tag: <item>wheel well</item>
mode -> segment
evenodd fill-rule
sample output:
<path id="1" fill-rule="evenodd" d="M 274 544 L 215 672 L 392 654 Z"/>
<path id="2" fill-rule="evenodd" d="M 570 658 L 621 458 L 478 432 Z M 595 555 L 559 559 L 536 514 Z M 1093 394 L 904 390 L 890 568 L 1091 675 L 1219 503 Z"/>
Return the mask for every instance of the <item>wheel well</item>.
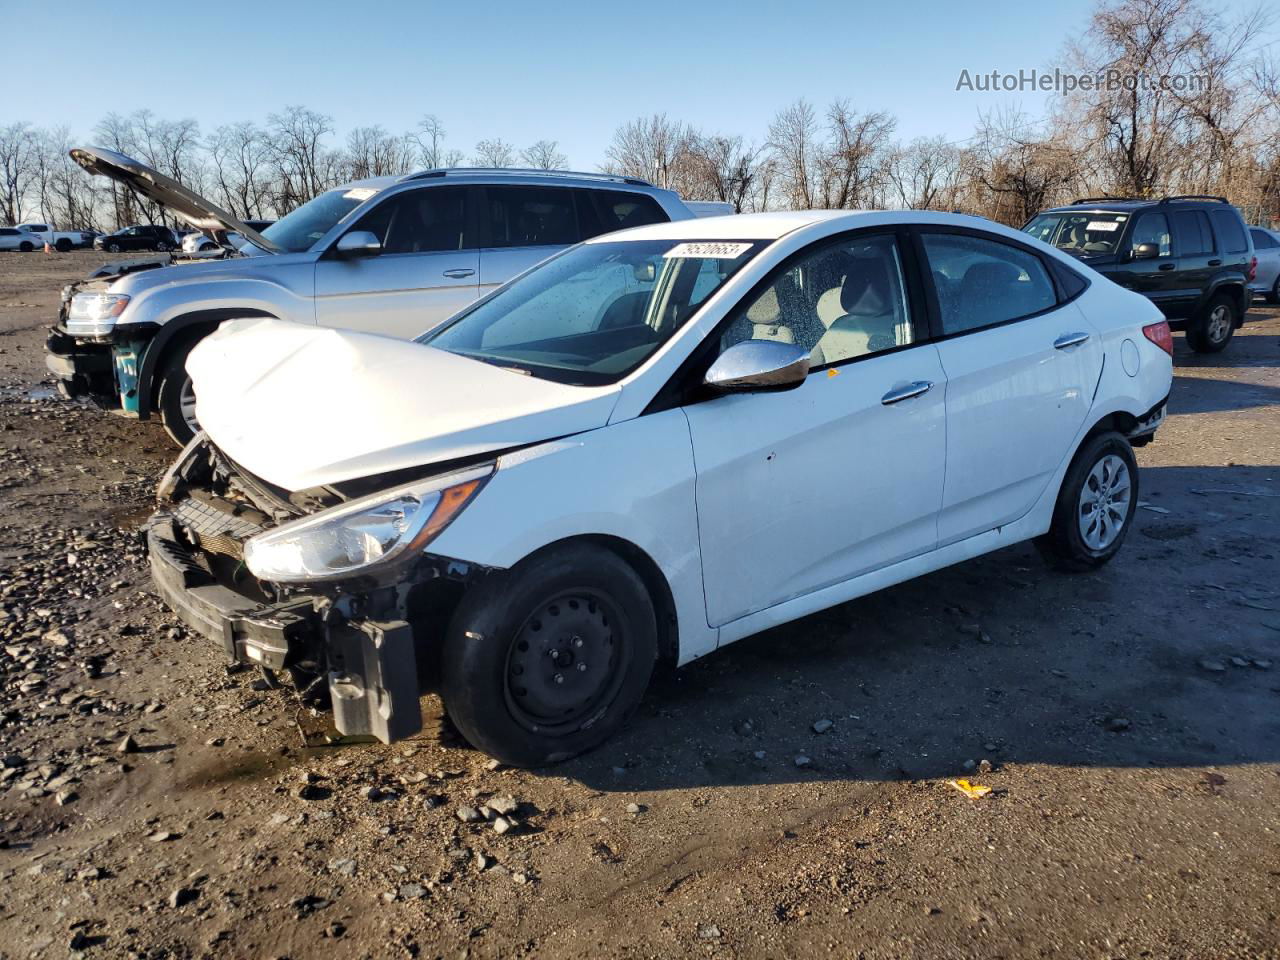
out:
<path id="1" fill-rule="evenodd" d="M 1124 411 L 1117 411 L 1103 417 L 1093 425 L 1078 445 L 1078 449 L 1094 436 L 1100 433 L 1114 430 L 1126 436 L 1138 427 L 1139 421 L 1137 417 Z"/>
<path id="2" fill-rule="evenodd" d="M 629 541 L 612 535 L 593 534 L 566 538 L 546 545 L 530 556 L 571 543 L 589 543 L 608 549 L 630 565 L 642 579 L 653 603 L 658 634 L 659 660 L 664 665 L 674 666 L 679 660 L 678 624 L 674 600 L 668 581 L 655 561 L 642 549 Z"/>

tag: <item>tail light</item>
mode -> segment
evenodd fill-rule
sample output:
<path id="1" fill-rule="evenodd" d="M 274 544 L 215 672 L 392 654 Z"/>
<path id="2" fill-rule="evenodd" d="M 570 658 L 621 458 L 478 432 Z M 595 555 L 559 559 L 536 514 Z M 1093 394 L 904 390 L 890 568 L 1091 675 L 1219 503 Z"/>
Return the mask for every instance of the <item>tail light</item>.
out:
<path id="1" fill-rule="evenodd" d="M 1141 329 L 1146 338 L 1172 357 L 1173 353 L 1173 340 L 1171 330 L 1167 321 L 1163 320 L 1159 322 L 1146 325 Z"/>
<path id="2" fill-rule="evenodd" d="M 1250 265 L 1248 273 L 1248 281 L 1253 283 L 1256 279 L 1257 256 L 1253 256 Z"/>

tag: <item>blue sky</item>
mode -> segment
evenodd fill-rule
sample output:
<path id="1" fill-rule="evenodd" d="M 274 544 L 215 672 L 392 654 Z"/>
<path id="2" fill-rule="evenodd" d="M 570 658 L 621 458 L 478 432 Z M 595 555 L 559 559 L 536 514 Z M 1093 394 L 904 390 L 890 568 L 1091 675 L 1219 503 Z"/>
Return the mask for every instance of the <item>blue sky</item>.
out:
<path id="1" fill-rule="evenodd" d="M 1080 35 L 1092 9 L 1090 0 L 1063 0 L 1050 5 L 990 0 L 979 7 L 951 2 L 884 3 L 818 2 L 785 4 L 738 0 L 716 3 L 449 3 L 207 0 L 104 4 L 79 0 L 27 1 L 0 5 L 6 34 L 47 64 L 38 83 L 9 84 L 0 100 L 0 124 L 24 119 L 45 126 L 65 125 L 84 138 L 104 112 L 149 108 L 164 117 L 194 116 L 205 130 L 239 119 L 259 119 L 287 104 L 303 104 L 332 116 L 340 133 L 353 126 L 376 123 L 396 132 L 411 128 L 425 112 L 442 118 L 449 146 L 470 153 L 477 139 L 496 136 L 522 147 L 542 138 L 557 140 L 575 168 L 595 169 L 616 126 L 634 117 L 660 111 L 705 129 L 763 139 L 772 114 L 800 96 L 820 105 L 845 96 L 859 109 L 886 109 L 897 116 L 899 138 L 941 134 L 955 141 L 968 138 L 980 111 L 1011 103 L 1035 115 L 1045 110 L 1045 96 L 955 91 L 961 69 L 982 72 L 1054 67 L 1066 38 Z M 165 82 L 134 82 L 158 67 L 169 68 Z"/>

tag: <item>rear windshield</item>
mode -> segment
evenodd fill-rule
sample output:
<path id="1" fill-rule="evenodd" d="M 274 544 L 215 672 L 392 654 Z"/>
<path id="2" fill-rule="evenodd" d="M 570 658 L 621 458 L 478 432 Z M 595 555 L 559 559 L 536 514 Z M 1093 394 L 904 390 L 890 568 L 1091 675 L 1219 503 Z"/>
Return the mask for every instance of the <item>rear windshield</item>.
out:
<path id="1" fill-rule="evenodd" d="M 1036 238 L 1069 253 L 1079 256 L 1105 255 L 1115 253 L 1130 214 L 1092 211 L 1042 213 L 1031 220 L 1023 229 Z"/>
<path id="2" fill-rule="evenodd" d="M 366 200 L 375 195 L 377 191 L 369 188 L 342 188 L 321 194 L 296 209 L 262 231 L 262 236 L 281 250 L 287 252 L 301 252 L 309 250 L 316 242 Z"/>

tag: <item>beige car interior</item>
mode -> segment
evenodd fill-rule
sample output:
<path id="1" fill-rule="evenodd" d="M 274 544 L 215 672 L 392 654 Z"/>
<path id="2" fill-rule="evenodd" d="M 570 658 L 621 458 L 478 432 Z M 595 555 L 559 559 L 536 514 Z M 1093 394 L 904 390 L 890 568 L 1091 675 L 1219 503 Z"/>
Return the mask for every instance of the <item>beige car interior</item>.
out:
<path id="1" fill-rule="evenodd" d="M 815 366 L 842 361 L 912 342 L 900 275 L 891 247 L 861 247 L 856 254 L 846 249 L 829 250 L 784 273 L 759 296 L 729 332 L 725 345 L 748 338 L 811 345 L 811 364 Z"/>

